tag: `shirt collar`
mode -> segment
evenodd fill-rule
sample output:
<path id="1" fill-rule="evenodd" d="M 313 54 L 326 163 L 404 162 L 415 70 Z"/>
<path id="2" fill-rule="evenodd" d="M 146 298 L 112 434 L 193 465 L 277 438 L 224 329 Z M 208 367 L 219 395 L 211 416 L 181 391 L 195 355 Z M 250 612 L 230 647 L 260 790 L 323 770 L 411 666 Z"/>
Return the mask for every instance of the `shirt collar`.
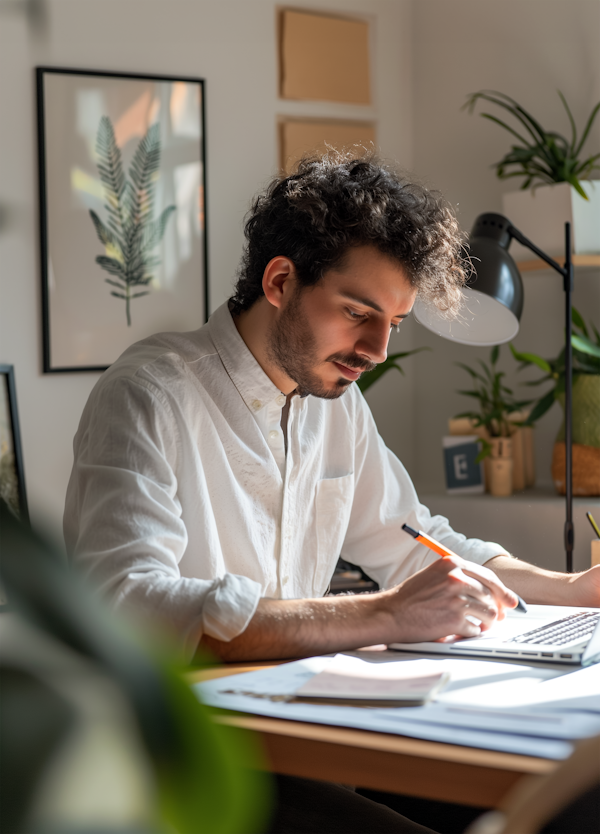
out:
<path id="1" fill-rule="evenodd" d="M 248 348 L 237 330 L 226 302 L 211 315 L 207 326 L 218 353 L 228 374 L 251 412 L 257 412 L 282 394 L 265 373 Z"/>

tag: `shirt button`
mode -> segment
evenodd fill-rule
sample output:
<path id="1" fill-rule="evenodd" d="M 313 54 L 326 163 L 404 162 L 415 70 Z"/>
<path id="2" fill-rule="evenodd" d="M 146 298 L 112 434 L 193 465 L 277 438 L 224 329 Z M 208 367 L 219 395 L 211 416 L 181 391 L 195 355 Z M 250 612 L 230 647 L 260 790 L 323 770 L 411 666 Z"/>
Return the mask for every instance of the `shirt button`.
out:
<path id="1" fill-rule="evenodd" d="M 252 407 L 254 410 L 258 410 L 262 407 L 262 403 L 260 400 L 256 399 L 252 402 Z"/>
<path id="2" fill-rule="evenodd" d="M 288 582 L 289 578 L 290 577 L 286 576 L 282 579 L 282 585 L 285 586 Z"/>
<path id="3" fill-rule="evenodd" d="M 269 430 L 269 437 L 271 440 L 275 440 L 279 438 L 279 432 L 275 430 L 271 430 L 270 432 Z"/>
<path id="4" fill-rule="evenodd" d="M 283 395 L 278 395 L 275 401 L 278 406 L 284 406 L 286 401 L 286 397 Z"/>

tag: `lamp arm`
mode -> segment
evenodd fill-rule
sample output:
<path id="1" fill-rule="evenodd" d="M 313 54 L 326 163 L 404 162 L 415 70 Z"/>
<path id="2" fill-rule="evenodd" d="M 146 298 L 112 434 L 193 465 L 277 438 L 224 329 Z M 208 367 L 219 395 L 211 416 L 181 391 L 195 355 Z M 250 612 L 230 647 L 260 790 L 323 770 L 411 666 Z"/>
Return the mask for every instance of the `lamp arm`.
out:
<path id="1" fill-rule="evenodd" d="M 507 229 L 508 234 L 522 245 L 528 248 L 533 252 L 541 259 L 558 272 L 564 277 L 567 277 L 567 269 L 563 267 L 556 261 L 539 248 L 516 228 L 511 223 Z"/>

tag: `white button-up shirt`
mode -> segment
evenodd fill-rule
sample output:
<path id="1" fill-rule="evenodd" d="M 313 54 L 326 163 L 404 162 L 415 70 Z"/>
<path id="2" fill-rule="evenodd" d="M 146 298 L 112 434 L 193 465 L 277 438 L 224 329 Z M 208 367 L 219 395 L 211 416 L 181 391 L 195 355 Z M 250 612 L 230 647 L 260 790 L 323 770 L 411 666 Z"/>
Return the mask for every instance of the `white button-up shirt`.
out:
<path id="1" fill-rule="evenodd" d="M 131 346 L 100 378 L 86 405 L 74 443 L 74 466 L 68 489 L 64 522 L 66 543 L 72 560 L 117 607 L 166 623 L 189 658 L 203 634 L 227 641 L 244 631 L 261 597 L 282 598 L 320 597 L 326 592 L 339 555 L 362 568 L 383 587 L 391 587 L 438 558 L 401 530 L 403 522 L 427 532 L 464 557 L 479 563 L 506 552 L 500 545 L 465 538 L 420 503 L 405 468 L 381 440 L 366 401 L 355 384 L 336 400 L 294 396 L 290 401 L 286 446 L 280 418 L 286 399 L 261 369 L 238 333 L 226 304 L 221 306 L 202 329 L 189 333 L 161 333 Z"/>

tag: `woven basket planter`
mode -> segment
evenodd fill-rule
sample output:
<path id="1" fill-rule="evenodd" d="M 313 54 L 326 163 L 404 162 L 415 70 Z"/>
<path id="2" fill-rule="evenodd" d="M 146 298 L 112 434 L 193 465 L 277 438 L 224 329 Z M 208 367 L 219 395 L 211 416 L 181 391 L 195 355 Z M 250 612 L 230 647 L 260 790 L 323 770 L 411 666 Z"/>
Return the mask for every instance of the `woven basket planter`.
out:
<path id="1" fill-rule="evenodd" d="M 579 444 L 573 444 L 573 496 L 600 496 L 600 448 Z M 552 463 L 552 476 L 555 487 L 558 493 L 564 495 L 566 491 L 565 482 L 565 442 L 558 442 L 554 444 Z"/>
<path id="2" fill-rule="evenodd" d="M 577 496 L 600 496 L 600 375 L 580 374 L 573 385 L 573 494 Z M 552 476 L 557 491 L 561 494 L 565 494 L 565 457 L 564 420 L 553 449 Z"/>

